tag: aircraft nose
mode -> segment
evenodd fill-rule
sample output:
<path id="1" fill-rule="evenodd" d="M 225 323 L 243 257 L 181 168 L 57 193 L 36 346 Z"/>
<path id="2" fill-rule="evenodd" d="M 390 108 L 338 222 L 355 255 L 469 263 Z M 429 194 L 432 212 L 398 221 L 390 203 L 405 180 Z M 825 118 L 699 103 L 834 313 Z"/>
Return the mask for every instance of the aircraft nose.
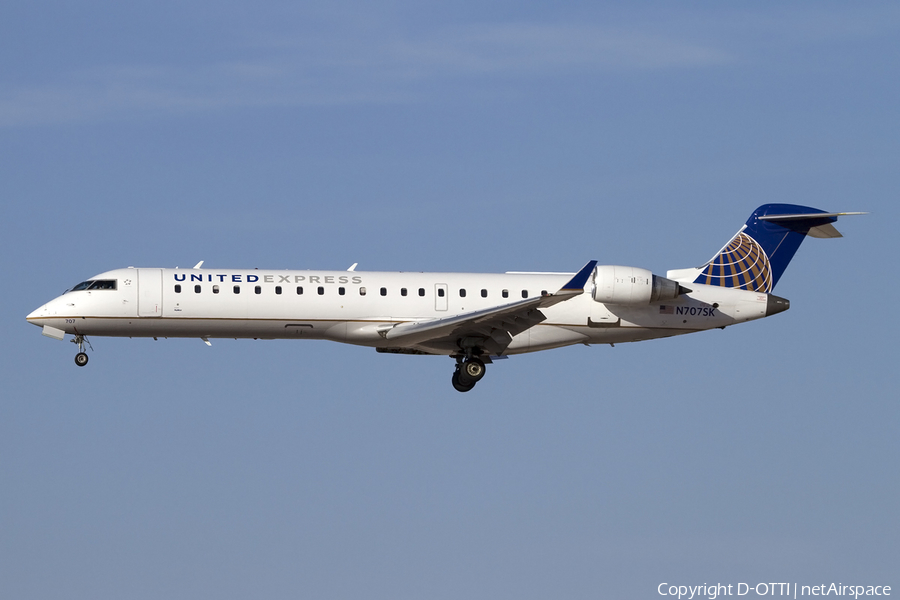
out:
<path id="1" fill-rule="evenodd" d="M 59 308 L 59 298 L 55 298 L 36 309 L 26 316 L 26 320 L 31 323 L 39 326 L 43 326 L 40 320 L 56 316 Z"/>
<path id="2" fill-rule="evenodd" d="M 42 316 L 46 316 L 48 306 L 44 305 L 33 311 L 26 316 L 26 320 L 31 323 L 37 325 L 41 325 L 38 323 L 34 321 L 42 317 Z"/>

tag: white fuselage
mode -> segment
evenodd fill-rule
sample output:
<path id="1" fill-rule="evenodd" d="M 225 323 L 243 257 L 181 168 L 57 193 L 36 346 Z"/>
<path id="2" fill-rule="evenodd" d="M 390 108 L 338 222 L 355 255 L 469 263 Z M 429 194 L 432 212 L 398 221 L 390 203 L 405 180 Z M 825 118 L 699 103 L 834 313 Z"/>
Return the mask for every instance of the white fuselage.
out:
<path id="1" fill-rule="evenodd" d="M 379 333 L 391 324 L 438 319 L 554 293 L 572 277 L 571 273 L 508 273 L 500 274 L 337 271 L 302 271 L 127 268 L 102 273 L 91 280 L 115 281 L 114 289 L 68 291 L 29 314 L 27 321 L 75 335 L 139 337 L 258 338 L 324 339 L 396 351 L 453 354 L 460 350 L 449 343 L 437 344 L 421 343 L 396 349 Z M 666 337 L 726 326 L 767 316 L 768 294 L 689 283 L 690 292 L 668 302 L 639 305 L 612 305 L 594 301 L 589 280 L 585 293 L 541 310 L 547 319 L 515 336 L 503 354 L 516 354 L 576 344 L 615 343 Z"/>

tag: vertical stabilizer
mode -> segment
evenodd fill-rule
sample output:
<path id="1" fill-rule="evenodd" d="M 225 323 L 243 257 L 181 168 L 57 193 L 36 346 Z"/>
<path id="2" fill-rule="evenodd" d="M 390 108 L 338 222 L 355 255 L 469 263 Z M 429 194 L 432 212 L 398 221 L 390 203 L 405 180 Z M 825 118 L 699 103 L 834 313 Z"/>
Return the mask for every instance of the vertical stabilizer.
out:
<path id="1" fill-rule="evenodd" d="M 805 237 L 841 237 L 833 225 L 838 216 L 857 213 L 830 213 L 810 207 L 786 204 L 766 204 L 756 209 L 738 233 L 707 263 L 700 270 L 695 283 L 769 293 L 773 290 Z"/>

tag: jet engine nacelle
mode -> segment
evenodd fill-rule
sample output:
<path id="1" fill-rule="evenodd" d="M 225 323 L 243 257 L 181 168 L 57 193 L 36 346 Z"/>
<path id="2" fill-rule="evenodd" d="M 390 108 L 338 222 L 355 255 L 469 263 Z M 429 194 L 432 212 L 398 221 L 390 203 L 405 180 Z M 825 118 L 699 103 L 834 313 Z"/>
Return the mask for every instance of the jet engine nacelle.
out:
<path id="1" fill-rule="evenodd" d="M 666 278 L 654 275 L 648 270 L 634 267 L 616 266 L 598 266 L 595 271 L 594 277 L 593 300 L 606 304 L 646 305 L 655 302 L 673 300 L 686 290 L 676 282 Z"/>

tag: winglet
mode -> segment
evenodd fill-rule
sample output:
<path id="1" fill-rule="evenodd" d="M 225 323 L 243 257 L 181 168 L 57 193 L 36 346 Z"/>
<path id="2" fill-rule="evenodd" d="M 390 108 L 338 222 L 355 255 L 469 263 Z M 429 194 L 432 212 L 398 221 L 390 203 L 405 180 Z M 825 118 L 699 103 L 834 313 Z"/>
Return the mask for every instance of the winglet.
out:
<path id="1" fill-rule="evenodd" d="M 596 259 L 587 263 L 575 276 L 560 289 L 558 293 L 579 293 L 583 292 L 585 284 L 593 271 L 597 263 Z"/>

